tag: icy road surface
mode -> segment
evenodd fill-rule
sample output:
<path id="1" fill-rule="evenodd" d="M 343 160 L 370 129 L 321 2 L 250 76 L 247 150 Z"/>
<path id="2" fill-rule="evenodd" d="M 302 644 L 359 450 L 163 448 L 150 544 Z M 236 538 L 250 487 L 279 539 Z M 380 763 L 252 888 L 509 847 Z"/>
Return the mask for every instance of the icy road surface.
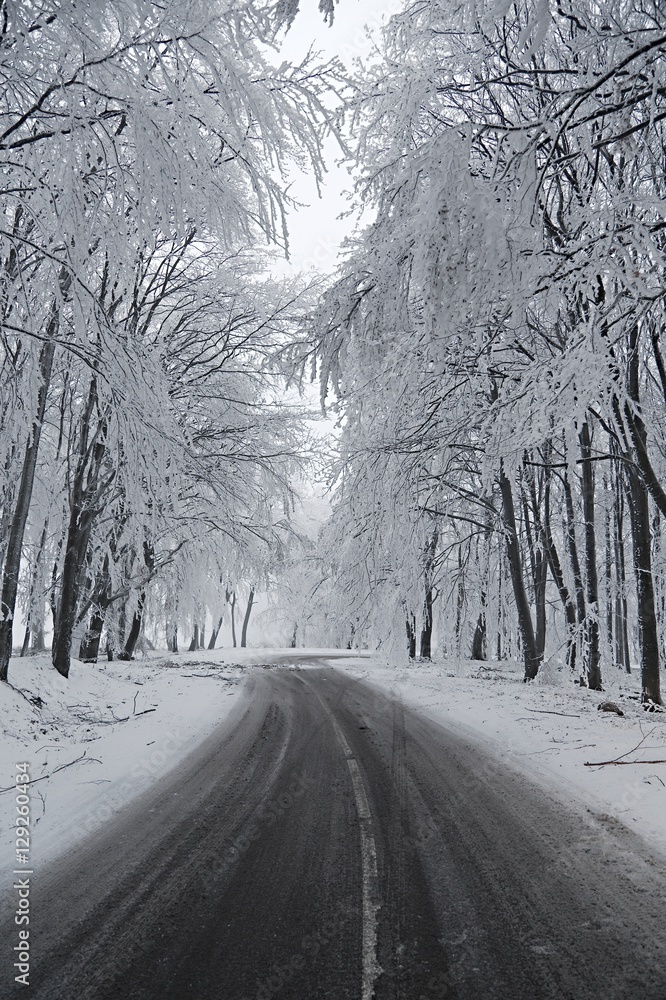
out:
<path id="1" fill-rule="evenodd" d="M 229 718 L 178 767 L 35 882 L 33 887 L 30 996 L 37 1000 L 132 998 L 136 1000 L 347 1000 L 456 1000 L 617 1000 L 666 998 L 666 878 L 658 860 L 647 857 L 642 842 L 595 827 L 472 741 L 429 720 L 368 684 L 310 662 L 309 669 L 256 670 Z M 4 980 L 1 988 L 16 996 L 24 988 Z"/>

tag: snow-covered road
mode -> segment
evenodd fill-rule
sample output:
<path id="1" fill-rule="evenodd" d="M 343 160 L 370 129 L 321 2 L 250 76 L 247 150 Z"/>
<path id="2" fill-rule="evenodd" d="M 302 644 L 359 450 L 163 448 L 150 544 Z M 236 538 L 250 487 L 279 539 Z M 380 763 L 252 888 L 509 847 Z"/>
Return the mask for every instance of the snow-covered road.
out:
<path id="1" fill-rule="evenodd" d="M 443 727 L 377 687 L 353 679 L 352 670 L 386 680 L 377 661 L 340 659 L 345 672 L 324 667 L 324 660 L 284 650 L 279 670 L 235 669 L 250 676 L 226 720 L 165 777 L 146 788 L 81 846 L 35 874 L 34 977 L 37 997 L 130 995 L 134 998 L 229 997 L 369 997 L 374 987 L 378 1000 L 398 997 L 519 998 L 591 998 L 661 1000 L 666 995 L 664 913 L 666 881 L 661 861 L 630 828 L 597 808 L 581 809 L 580 789 L 573 788 L 572 809 L 563 804 L 565 784 L 552 768 L 530 781 L 518 736 L 511 736 L 512 760 L 502 760 L 491 734 L 481 741 L 459 722 Z M 557 711 L 556 725 L 571 726 L 587 705 L 576 692 L 578 712 L 566 712 L 555 691 L 533 687 L 521 700 L 535 699 L 531 713 Z M 411 701 L 423 697 L 436 667 L 417 673 L 391 674 L 392 682 L 408 687 Z M 615 740 L 631 736 L 632 719 L 616 719 Z M 610 721 L 595 711 L 584 722 L 607 733 Z M 530 727 L 533 753 L 553 735 Z M 466 687 L 486 683 L 458 677 L 456 687 L 463 702 Z M 480 694 L 476 704 L 478 726 L 486 708 Z M 442 696 L 442 684 L 431 689 L 432 700 Z M 495 690 L 493 704 L 508 712 Z"/>

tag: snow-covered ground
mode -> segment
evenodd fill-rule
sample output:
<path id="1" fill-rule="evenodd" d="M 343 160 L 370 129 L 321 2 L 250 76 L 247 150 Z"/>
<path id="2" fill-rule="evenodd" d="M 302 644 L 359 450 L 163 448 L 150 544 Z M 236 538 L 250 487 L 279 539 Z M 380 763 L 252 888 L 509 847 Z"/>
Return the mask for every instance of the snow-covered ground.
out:
<path id="1" fill-rule="evenodd" d="M 3 763 L 0 781 L 0 813 L 3 819 L 0 847 L 3 859 L 15 858 L 15 781 L 18 763 L 29 764 L 31 837 L 29 860 L 35 871 L 102 824 L 194 749 L 229 712 L 238 698 L 248 662 L 261 661 L 263 651 L 246 651 L 242 660 L 223 650 L 210 653 L 163 654 L 128 662 L 84 664 L 74 659 L 68 681 L 53 670 L 49 655 L 10 660 L 9 685 L 0 684 L 0 759 Z M 15 865 L 5 862 L 0 873 L 0 884 L 7 884 Z"/>
<path id="2" fill-rule="evenodd" d="M 85 665 L 74 660 L 68 682 L 54 671 L 47 656 L 10 661 L 10 686 L 0 685 L 0 758 L 3 762 L 0 801 L 4 820 L 0 851 L 7 860 L 0 876 L 5 885 L 11 880 L 15 854 L 15 778 L 19 762 L 29 764 L 31 824 L 30 864 L 37 870 L 97 827 L 153 783 L 200 743 L 236 704 L 248 672 L 276 658 L 303 663 L 307 656 L 327 657 L 326 650 L 223 649 L 175 655 L 155 653 L 135 661 Z M 439 662 L 397 667 L 369 654 L 338 655 L 330 663 L 393 694 L 431 717 L 479 740 L 494 761 L 505 761 L 588 814 L 592 823 L 612 834 L 635 831 L 666 856 L 666 763 L 586 766 L 588 762 L 666 760 L 666 713 L 645 714 L 638 703 L 638 676 L 618 675 L 601 695 L 578 687 L 563 673 L 547 673 L 531 685 L 524 685 L 518 663 Z M 597 705 L 610 699 L 625 715 L 597 711 Z M 376 711 L 385 710 L 384 698 L 378 695 Z"/>
<path id="3" fill-rule="evenodd" d="M 640 674 L 605 676 L 603 694 L 576 686 L 568 672 L 547 669 L 530 685 L 523 683 L 523 666 L 517 663 L 468 661 L 420 663 L 401 668 L 373 659 L 336 661 L 335 665 L 388 691 L 435 720 L 479 741 L 493 760 L 502 760 L 552 792 L 553 796 L 586 813 L 592 826 L 627 843 L 626 830 L 639 835 L 666 858 L 666 712 L 647 713 L 640 707 Z M 623 716 L 597 708 L 608 701 L 617 705 Z M 631 763 L 585 766 L 620 759 Z M 608 838 L 609 851 L 618 848 Z M 661 763 L 633 763 L 640 761 L 657 761 Z"/>

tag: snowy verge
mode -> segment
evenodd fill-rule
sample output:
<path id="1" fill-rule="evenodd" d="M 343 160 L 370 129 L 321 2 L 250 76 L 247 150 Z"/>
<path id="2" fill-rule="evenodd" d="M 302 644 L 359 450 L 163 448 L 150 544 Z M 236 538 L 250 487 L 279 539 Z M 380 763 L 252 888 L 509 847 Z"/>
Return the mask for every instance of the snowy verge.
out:
<path id="1" fill-rule="evenodd" d="M 586 813 L 594 826 L 630 845 L 632 832 L 643 838 L 655 852 L 666 857 L 666 763 L 584 766 L 590 763 L 621 759 L 629 761 L 666 761 L 666 713 L 646 713 L 639 704 L 640 682 L 638 674 L 605 677 L 603 694 L 576 686 L 564 671 L 544 671 L 544 676 L 527 685 L 522 681 L 522 667 L 517 663 L 464 661 L 419 662 L 400 668 L 376 657 L 365 659 L 331 659 L 330 664 L 387 691 L 434 720 L 478 742 L 494 757 L 502 760 L 550 791 L 554 797 Z M 598 710 L 599 704 L 610 701 L 616 704 L 624 715 Z"/>
<path id="2" fill-rule="evenodd" d="M 52 668 L 49 655 L 10 660 L 9 685 L 0 684 L 0 759 L 3 763 L 0 779 L 0 814 L 3 818 L 0 848 L 3 860 L 0 885 L 10 885 L 14 868 L 22 868 L 16 857 L 16 775 L 24 771 L 18 764 L 28 764 L 30 804 L 30 846 L 24 864 L 37 871 L 100 826 L 185 758 L 228 714 L 240 696 L 247 667 L 266 660 L 267 650 L 221 650 L 173 655 L 161 653 L 130 662 L 84 664 L 74 659 L 67 681 Z"/>

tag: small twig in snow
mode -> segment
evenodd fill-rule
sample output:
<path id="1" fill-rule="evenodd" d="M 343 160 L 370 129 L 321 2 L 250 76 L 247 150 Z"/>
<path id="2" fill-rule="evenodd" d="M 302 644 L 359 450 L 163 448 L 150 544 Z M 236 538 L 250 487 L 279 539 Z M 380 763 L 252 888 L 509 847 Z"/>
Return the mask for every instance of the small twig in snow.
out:
<path id="1" fill-rule="evenodd" d="M 544 710 L 532 709 L 530 710 L 536 713 L 545 714 L 549 714 L 567 717 L 574 718 L 580 718 L 580 714 L 573 714 L 556 711 Z"/>
<path id="2" fill-rule="evenodd" d="M 45 807 L 46 797 L 40 790 L 36 790 L 39 797 L 42 803 L 43 810 L 42 812 L 42 816 L 38 817 L 35 821 L 35 826 L 39 821 L 45 814 Z"/>

